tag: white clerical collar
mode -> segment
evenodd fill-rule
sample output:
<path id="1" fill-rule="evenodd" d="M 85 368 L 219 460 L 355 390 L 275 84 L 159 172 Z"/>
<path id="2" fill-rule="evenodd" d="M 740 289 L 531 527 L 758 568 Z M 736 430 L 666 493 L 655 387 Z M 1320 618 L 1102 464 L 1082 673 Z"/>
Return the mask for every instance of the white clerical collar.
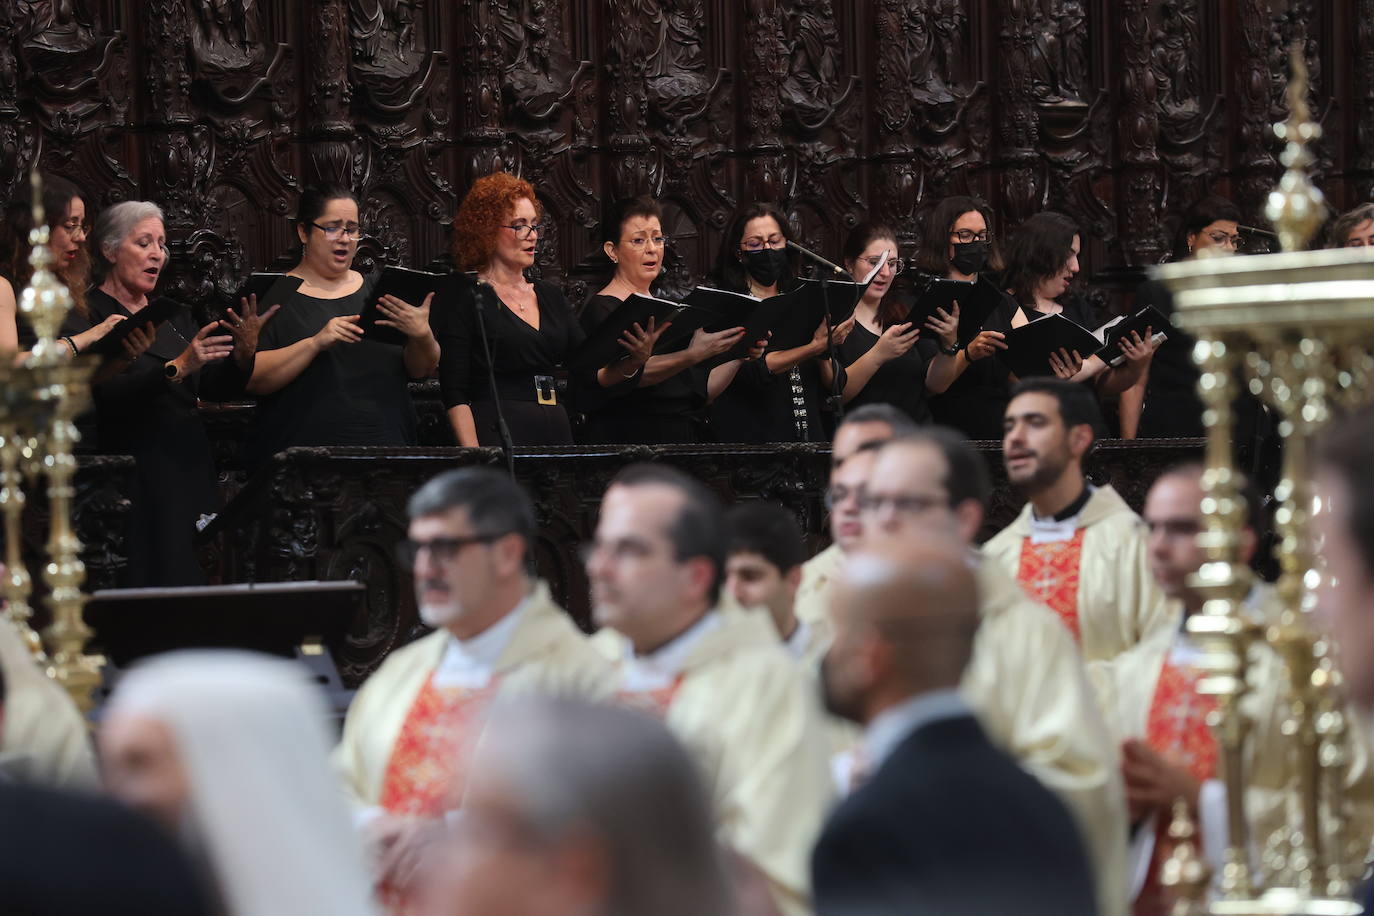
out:
<path id="1" fill-rule="evenodd" d="M 806 621 L 797 619 L 792 635 L 786 639 L 784 644 L 787 651 L 794 659 L 799 660 L 803 659 L 809 646 L 811 629 Z"/>
<path id="2" fill-rule="evenodd" d="M 1065 516 L 1061 515 L 1042 518 L 1037 516 L 1032 508 L 1030 515 L 1030 539 L 1033 544 L 1050 543 L 1071 540 L 1080 526 L 1078 521 L 1096 489 L 1091 483 L 1085 483 L 1085 492 L 1089 495 L 1072 515 Z"/>
<path id="3" fill-rule="evenodd" d="M 920 694 L 879 714 L 868 726 L 863 739 L 864 759 L 869 772 L 875 772 L 897 747 L 918 729 L 933 722 L 972 714 L 957 688 L 945 688 Z"/>
<path id="4" fill-rule="evenodd" d="M 1198 667 L 1204 654 L 1187 629 L 1187 620 L 1191 614 L 1183 616 L 1169 654 L 1169 662 L 1177 667 Z M 1263 603 L 1267 586 L 1257 582 L 1247 594 L 1240 604 L 1239 611 L 1249 622 L 1260 625 L 1264 623 Z"/>
<path id="5" fill-rule="evenodd" d="M 711 609 L 695 623 L 668 643 L 651 653 L 641 656 L 634 653 L 632 644 L 626 641 L 625 654 L 622 670 L 622 688 L 634 692 L 667 688 L 682 670 L 691 652 L 705 635 L 721 624 L 719 613 Z"/>
<path id="6" fill-rule="evenodd" d="M 444 654 L 432 677 L 435 687 L 481 688 L 489 683 L 499 659 L 511 641 L 530 599 L 528 594 L 520 603 L 502 618 L 474 637 L 464 640 L 450 637 Z"/>

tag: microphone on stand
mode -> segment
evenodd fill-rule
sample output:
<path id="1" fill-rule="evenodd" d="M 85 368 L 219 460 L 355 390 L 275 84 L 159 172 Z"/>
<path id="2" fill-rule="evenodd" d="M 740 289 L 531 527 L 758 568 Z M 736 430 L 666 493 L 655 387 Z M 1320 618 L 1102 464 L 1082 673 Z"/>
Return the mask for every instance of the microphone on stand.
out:
<path id="1" fill-rule="evenodd" d="M 835 416 L 836 425 L 842 422 L 844 413 L 843 398 L 842 367 L 834 344 L 833 335 L 827 334 L 827 360 L 831 368 L 832 380 L 832 389 L 827 401 L 828 406 Z M 814 263 L 832 272 L 834 277 L 848 277 L 852 280 L 852 276 L 841 267 L 791 240 L 787 240 L 786 245 Z M 828 283 L 833 277 L 823 271 L 819 278 L 822 299 L 825 304 L 827 321 L 830 319 L 830 304 Z"/>
<path id="2" fill-rule="evenodd" d="M 814 263 L 831 271 L 837 276 L 850 276 L 848 271 L 819 255 L 791 240 L 787 240 L 786 245 Z"/>
<path id="3" fill-rule="evenodd" d="M 509 474 L 515 479 L 513 440 L 505 419 L 498 387 L 490 343 L 487 333 L 485 316 L 488 296 L 494 295 L 494 291 L 488 282 L 478 276 L 476 272 L 471 272 L 466 275 L 474 282 L 474 297 L 478 328 L 483 344 L 484 353 L 486 358 L 488 379 L 496 416 L 498 431 L 502 441 Z"/>

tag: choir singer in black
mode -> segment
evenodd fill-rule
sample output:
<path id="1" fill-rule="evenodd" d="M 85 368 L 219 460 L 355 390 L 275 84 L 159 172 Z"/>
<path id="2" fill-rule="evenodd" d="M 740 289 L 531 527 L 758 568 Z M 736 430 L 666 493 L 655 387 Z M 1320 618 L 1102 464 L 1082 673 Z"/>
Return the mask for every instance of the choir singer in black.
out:
<path id="1" fill-rule="evenodd" d="M 296 231 L 301 244 L 300 261 L 289 273 L 303 282 L 266 326 L 249 390 L 259 397 L 249 448 L 250 462 L 258 464 L 285 448 L 296 446 L 412 446 L 416 444 L 416 416 L 406 382 L 430 375 L 439 361 L 438 345 L 429 327 L 430 300 L 409 304 L 388 296 L 379 306 L 383 324 L 403 334 L 404 345 L 366 337 L 358 321 L 375 285 L 377 273 L 367 279 L 351 268 L 361 233 L 358 200 L 346 187 L 326 187 L 307 189 L 297 206 Z"/>
<path id="2" fill-rule="evenodd" d="M 453 255 L 460 270 L 476 272 L 476 282 L 441 303 L 433 323 L 442 351 L 440 366 L 441 393 L 450 422 L 460 446 L 502 445 L 492 380 L 514 445 L 569 445 L 574 442 L 566 401 L 579 398 L 589 402 L 635 388 L 659 334 L 653 329 L 633 327 L 620 339 L 628 357 L 597 369 L 571 374 L 566 390 L 557 381 L 560 368 L 586 337 L 563 292 L 551 282 L 527 280 L 524 272 L 534 265 L 537 248 L 545 232 L 541 207 L 532 184 L 502 171 L 478 179 L 463 200 L 455 217 Z"/>
<path id="3" fill-rule="evenodd" d="M 699 441 L 700 414 L 707 405 L 712 381 L 718 388 L 739 366 L 726 363 L 709 365 L 743 338 L 743 326 L 711 332 L 699 327 L 684 347 L 651 356 L 639 378 L 638 387 L 589 407 L 578 437 L 581 442 L 653 444 L 692 443 Z M 652 287 L 662 273 L 668 242 L 662 230 L 662 209 L 654 199 L 643 196 L 616 201 L 600 228 L 602 248 L 615 270 L 606 286 L 586 303 L 580 317 L 584 329 L 589 335 L 632 295 L 653 296 Z"/>

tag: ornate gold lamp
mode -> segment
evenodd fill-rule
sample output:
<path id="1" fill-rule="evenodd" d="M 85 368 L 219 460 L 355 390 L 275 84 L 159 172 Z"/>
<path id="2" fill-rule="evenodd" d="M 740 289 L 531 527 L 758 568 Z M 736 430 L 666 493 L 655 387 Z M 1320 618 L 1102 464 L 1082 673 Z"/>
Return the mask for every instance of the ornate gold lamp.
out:
<path id="1" fill-rule="evenodd" d="M 18 628 L 37 658 L 47 664 L 47 672 L 67 689 L 83 711 L 91 707 L 93 690 L 99 682 L 99 662 L 82 651 L 91 634 L 82 617 L 85 598 L 80 588 L 85 573 L 71 519 L 75 462 L 73 449 L 77 436 L 74 419 L 87 402 L 89 377 L 95 367 L 86 360 L 71 360 L 57 334 L 73 302 L 68 292 L 50 270 L 49 232 L 42 209 L 40 180 L 36 172 L 32 175 L 34 204 L 30 262 L 34 274 L 19 298 L 19 307 L 36 332 L 38 341 L 22 365 L 14 365 L 10 354 L 0 360 L 0 466 L 0 514 L 4 518 L 6 575 L 0 586 L 8 603 L 7 616 Z M 49 591 L 46 601 L 52 621 L 45 631 L 49 653 L 30 626 L 32 580 L 22 560 L 20 537 L 26 478 L 29 483 L 45 482 L 49 501 L 50 528 L 42 574 Z"/>
<path id="2" fill-rule="evenodd" d="M 1304 251 L 1323 218 L 1324 200 L 1306 176 L 1307 144 L 1321 135 L 1307 108 L 1307 72 L 1300 52 L 1294 51 L 1288 95 L 1290 118 L 1274 130 L 1288 144 L 1282 159 L 1287 170 L 1266 206 L 1284 251 L 1263 256 L 1203 258 L 1160 266 L 1156 274 L 1174 293 L 1178 325 L 1197 336 L 1194 358 L 1201 370 L 1200 387 L 1208 433 L 1207 469 L 1203 477 L 1205 528 L 1199 539 L 1208 557 L 1193 581 L 1208 600 L 1187 625 L 1203 651 L 1201 690 L 1216 697 L 1219 706 L 1214 721 L 1227 793 L 1229 838 L 1218 898 L 1206 910 L 1215 914 L 1358 914 L 1362 908 L 1350 900 L 1363 869 L 1364 849 L 1348 833 L 1343 798 L 1348 739 L 1327 647 L 1309 623 L 1318 571 L 1309 526 L 1313 498 L 1309 454 L 1313 436 L 1328 419 L 1333 399 L 1358 397 L 1371 373 L 1367 347 L 1374 334 L 1374 260 L 1359 249 Z M 1263 631 L 1240 612 L 1252 580 L 1240 552 L 1245 515 L 1232 456 L 1232 407 L 1238 378 L 1276 410 L 1284 448 L 1283 476 L 1276 490 L 1282 616 Z M 1284 734 L 1292 777 L 1285 825 L 1269 836 L 1254 836 L 1244 803 L 1248 777 L 1243 759 L 1248 726 L 1239 703 L 1246 690 L 1247 654 L 1256 643 L 1264 642 L 1283 661 Z M 1182 882 L 1178 887 L 1200 902 L 1203 889 Z M 1263 853 L 1252 865 L 1250 849 Z"/>

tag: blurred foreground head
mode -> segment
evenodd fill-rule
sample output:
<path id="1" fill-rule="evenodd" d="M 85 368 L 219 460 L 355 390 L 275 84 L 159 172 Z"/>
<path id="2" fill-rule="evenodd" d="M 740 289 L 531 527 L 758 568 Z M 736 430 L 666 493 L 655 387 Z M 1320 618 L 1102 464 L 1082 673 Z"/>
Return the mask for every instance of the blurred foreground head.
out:
<path id="1" fill-rule="evenodd" d="M 496 709 L 480 745 L 450 842 L 435 864 L 426 895 L 426 916 L 638 916 L 692 916 L 733 912 L 722 857 L 713 837 L 710 802 L 688 755 L 660 722 L 638 712 L 566 698 L 527 698 Z"/>
<path id="2" fill-rule="evenodd" d="M 369 914 L 370 889 L 360 844 L 327 759 L 330 745 L 325 704 L 303 670 L 293 663 L 247 652 L 203 650 L 169 653 L 134 668 L 120 683 L 106 709 L 99 740 L 110 793 L 161 821 L 205 860 L 228 916 L 290 916 L 303 913 Z"/>

